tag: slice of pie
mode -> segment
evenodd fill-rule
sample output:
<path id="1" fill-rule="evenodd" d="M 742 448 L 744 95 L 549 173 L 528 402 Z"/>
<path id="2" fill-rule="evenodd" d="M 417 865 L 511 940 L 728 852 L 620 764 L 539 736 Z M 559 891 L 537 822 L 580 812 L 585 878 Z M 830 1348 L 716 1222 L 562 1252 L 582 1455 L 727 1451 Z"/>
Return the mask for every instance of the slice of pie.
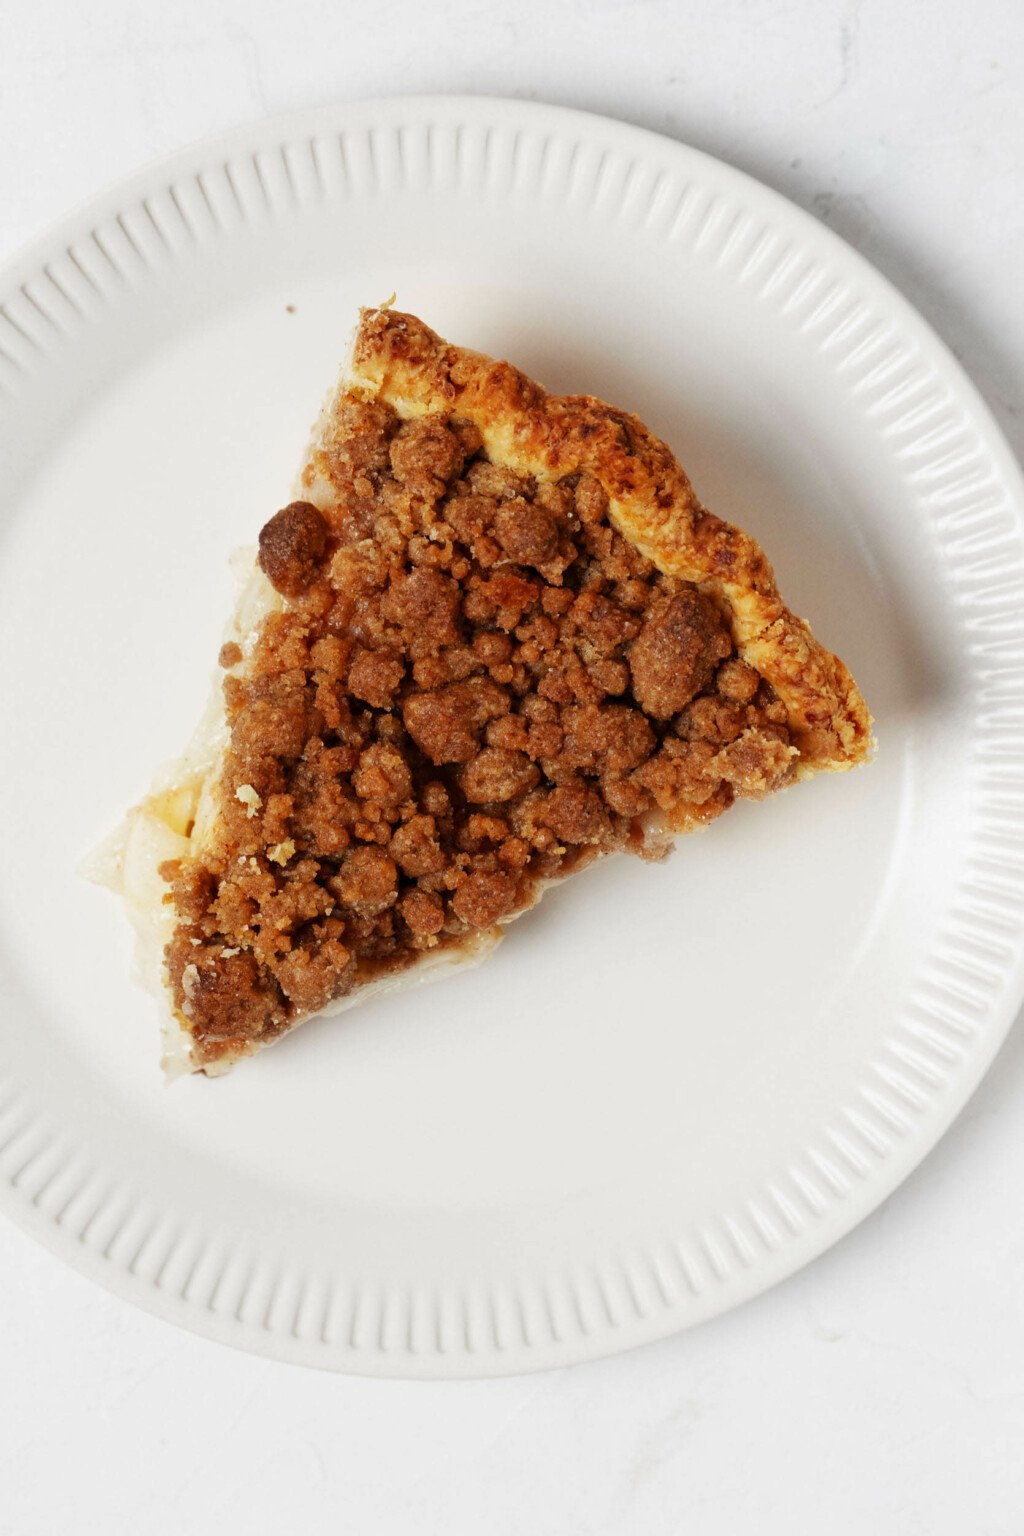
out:
<path id="1" fill-rule="evenodd" d="M 704 510 L 671 452 L 634 417 L 587 396 L 553 397 L 510 365 L 447 344 L 415 317 L 382 307 L 361 314 L 350 371 L 319 417 L 292 501 L 265 522 L 220 660 L 224 678 L 194 743 L 148 799 L 130 814 L 116 853 L 116 877 L 139 935 L 142 970 L 167 998 L 167 1059 L 180 1067 L 216 1073 L 320 1013 L 483 957 L 547 885 L 614 851 L 661 857 L 674 835 L 707 825 L 739 797 L 760 798 L 814 772 L 850 768 L 870 753 L 870 715 L 848 671 L 782 603 L 766 556 L 749 537 Z"/>

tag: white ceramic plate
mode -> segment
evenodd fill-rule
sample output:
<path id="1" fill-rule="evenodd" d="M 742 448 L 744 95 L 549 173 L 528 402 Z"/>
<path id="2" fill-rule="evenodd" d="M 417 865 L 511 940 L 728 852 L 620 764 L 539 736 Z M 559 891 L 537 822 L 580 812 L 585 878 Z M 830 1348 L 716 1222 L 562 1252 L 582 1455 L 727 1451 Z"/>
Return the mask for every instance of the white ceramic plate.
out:
<path id="1" fill-rule="evenodd" d="M 61 1254 L 127 1298 L 219 1340 L 295 1361 L 372 1374 L 455 1376 L 524 1370 L 611 1352 L 716 1314 L 799 1267 L 852 1227 L 907 1175 L 967 1099 L 1007 1030 L 1022 988 L 1024 574 L 1020 476 L 994 425 L 950 355 L 888 284 L 836 238 L 772 192 L 702 154 L 619 124 L 546 107 L 490 100 L 407 99 L 348 106 L 254 126 L 177 155 L 86 205 L 4 272 L 0 284 L 0 616 L 4 830 L 0 882 L 0 1186 L 4 1208 Z M 877 763 L 732 813 L 661 867 L 613 861 L 551 894 L 479 972 L 309 1028 L 225 1079 L 162 1085 L 154 1006 L 128 979 L 128 932 L 114 900 L 76 879 L 75 864 L 182 744 L 202 703 L 231 589 L 226 559 L 282 501 L 320 400 L 343 356 L 357 306 L 391 294 L 454 340 L 510 357 L 556 390 L 590 391 L 635 411 L 674 446 L 706 503 L 764 541 L 789 601 L 851 665 L 877 717 Z"/>

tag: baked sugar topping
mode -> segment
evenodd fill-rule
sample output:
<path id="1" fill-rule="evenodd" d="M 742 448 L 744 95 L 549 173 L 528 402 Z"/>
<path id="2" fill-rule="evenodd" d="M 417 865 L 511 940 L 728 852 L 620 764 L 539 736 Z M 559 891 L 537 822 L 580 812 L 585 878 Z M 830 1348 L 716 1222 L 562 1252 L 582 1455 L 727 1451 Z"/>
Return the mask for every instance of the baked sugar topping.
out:
<path id="1" fill-rule="evenodd" d="M 191 1034 L 196 1062 L 210 1064 L 273 1037 L 363 982 L 411 964 L 426 951 L 456 945 L 532 903 L 541 885 L 617 849 L 654 856 L 665 849 L 665 833 L 713 820 L 739 795 L 761 797 L 791 778 L 796 757 L 782 703 L 755 670 L 736 655 L 726 615 L 707 591 L 661 572 L 612 526 L 602 485 L 584 474 L 540 483 L 487 460 L 477 428 L 437 413 L 402 422 L 389 405 L 344 396 L 305 475 L 313 500 L 294 502 L 271 518 L 260 535 L 260 565 L 286 603 L 265 620 L 249 655 L 230 645 L 221 654 L 230 741 L 217 790 L 217 831 L 196 856 L 162 866 L 177 920 L 165 957 L 176 1010 Z"/>

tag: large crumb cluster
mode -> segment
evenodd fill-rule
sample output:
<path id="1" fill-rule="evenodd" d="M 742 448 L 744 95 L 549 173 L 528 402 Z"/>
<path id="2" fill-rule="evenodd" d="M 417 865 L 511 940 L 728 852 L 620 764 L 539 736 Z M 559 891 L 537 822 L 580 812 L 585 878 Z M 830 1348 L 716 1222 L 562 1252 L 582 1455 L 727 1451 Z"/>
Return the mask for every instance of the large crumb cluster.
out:
<path id="1" fill-rule="evenodd" d="M 166 956 L 176 1006 L 192 1034 L 197 1059 L 209 1063 L 281 1032 L 361 982 L 411 963 L 425 950 L 459 943 L 531 903 L 541 882 L 567 874 L 602 852 L 659 850 L 655 827 L 685 827 L 718 816 L 738 794 L 758 797 L 780 786 L 794 770 L 785 710 L 759 675 L 736 657 L 726 622 L 710 596 L 660 572 L 612 528 L 601 485 L 586 476 L 539 484 L 487 460 L 475 427 L 436 415 L 402 423 L 388 406 L 349 398 L 336 411 L 333 430 L 310 469 L 309 484 L 332 486 L 330 511 L 297 501 L 273 516 L 260 536 L 260 564 L 288 604 L 266 620 L 252 654 L 222 651 L 231 740 L 220 784 L 218 842 L 201 857 L 164 866 L 179 922 Z"/>

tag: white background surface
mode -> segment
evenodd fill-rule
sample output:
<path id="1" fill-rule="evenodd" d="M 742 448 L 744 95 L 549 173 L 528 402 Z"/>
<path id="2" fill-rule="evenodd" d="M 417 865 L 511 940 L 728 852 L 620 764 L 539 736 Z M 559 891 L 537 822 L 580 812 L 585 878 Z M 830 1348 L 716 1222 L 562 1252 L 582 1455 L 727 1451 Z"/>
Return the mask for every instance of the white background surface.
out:
<path id="1" fill-rule="evenodd" d="M 233 1354 L 138 1314 L 61 1266 L 7 1224 L 0 1225 L 0 1533 L 203 1532 L 520 1533 L 805 1532 L 1020 1533 L 1024 1516 L 1024 1034 L 1018 1027 L 966 1114 L 914 1178 L 849 1240 L 783 1288 L 699 1331 L 605 1363 L 516 1381 L 428 1386 L 329 1378 Z M 604 111 L 668 132 L 749 170 L 824 218 L 898 284 L 960 355 L 1020 454 L 1024 244 L 1021 186 L 1024 14 L 1014 0 L 975 0 L 975 4 L 795 3 L 640 4 L 521 0 L 514 6 L 377 0 L 374 5 L 181 3 L 173 7 L 95 0 L 87 7 L 0 0 L 0 258 L 80 198 L 157 153 L 244 118 L 310 103 L 411 90 L 473 90 L 526 95 Z"/>

